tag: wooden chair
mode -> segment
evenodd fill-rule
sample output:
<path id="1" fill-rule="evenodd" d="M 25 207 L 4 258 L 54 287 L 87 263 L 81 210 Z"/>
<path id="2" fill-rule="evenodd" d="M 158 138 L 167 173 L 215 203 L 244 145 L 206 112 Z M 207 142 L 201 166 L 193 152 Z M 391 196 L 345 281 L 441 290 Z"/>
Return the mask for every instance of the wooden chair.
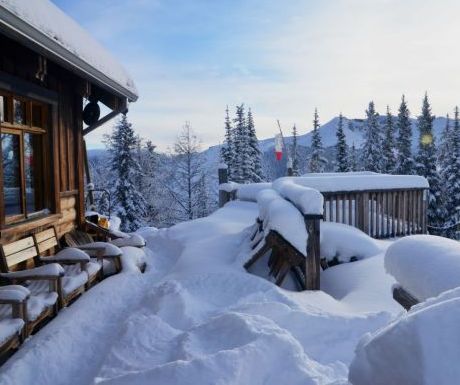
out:
<path id="1" fill-rule="evenodd" d="M 102 266 L 101 273 L 104 276 L 108 267 L 104 267 L 104 261 L 108 264 L 113 264 L 115 273 L 121 272 L 121 257 L 122 253 L 120 249 L 116 246 L 106 242 L 95 242 L 91 235 L 82 231 L 77 230 L 73 230 L 64 235 L 65 242 L 70 247 L 78 248 L 84 251 L 92 257 L 101 262 Z"/>
<path id="2" fill-rule="evenodd" d="M 0 359 L 10 351 L 17 348 L 23 340 L 25 336 L 24 331 L 27 320 L 27 301 L 30 295 L 30 291 L 22 286 L 14 285 L 0 286 Z"/>
<path id="3" fill-rule="evenodd" d="M 0 278 L 10 284 L 20 284 L 27 287 L 31 293 L 29 303 L 31 306 L 27 308 L 27 322 L 25 334 L 26 336 L 32 333 L 35 328 L 44 320 L 52 317 L 57 314 L 59 307 L 58 297 L 62 290 L 62 279 L 65 273 L 63 268 L 55 262 L 45 266 L 39 266 L 39 262 L 38 253 L 32 236 L 4 245 L 0 245 Z M 27 269 L 27 265 L 36 267 Z"/>
<path id="4" fill-rule="evenodd" d="M 66 276 L 74 276 L 78 275 L 83 271 L 87 273 L 86 289 L 88 289 L 98 282 L 102 280 L 102 262 L 96 260 L 92 262 L 89 255 L 86 251 L 80 252 L 79 248 L 61 248 L 59 242 L 56 227 L 52 227 L 48 229 L 33 235 L 36 247 L 40 256 L 40 260 L 45 263 L 55 262 L 61 264 L 66 272 Z M 43 254 L 49 252 L 50 251 L 55 253 L 51 256 L 43 256 Z M 64 286 L 66 283 L 66 278 L 63 278 Z"/>
<path id="5" fill-rule="evenodd" d="M 94 234 L 98 238 L 110 243 L 112 243 L 119 247 L 128 246 L 142 248 L 146 246 L 146 241 L 140 235 L 136 234 L 128 234 L 120 231 L 116 231 L 99 226 L 99 225 L 87 220 L 85 225 L 88 232 L 87 235 Z"/>

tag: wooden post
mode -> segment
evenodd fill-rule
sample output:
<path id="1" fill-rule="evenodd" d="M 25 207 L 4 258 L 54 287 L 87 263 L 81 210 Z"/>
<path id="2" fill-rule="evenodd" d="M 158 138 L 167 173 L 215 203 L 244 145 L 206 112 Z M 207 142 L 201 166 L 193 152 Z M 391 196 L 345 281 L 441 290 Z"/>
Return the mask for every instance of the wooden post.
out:
<path id="1" fill-rule="evenodd" d="M 218 173 L 218 177 L 219 185 L 226 183 L 228 183 L 228 168 L 226 165 L 222 164 L 220 165 L 219 166 Z M 227 192 L 222 190 L 219 190 L 219 207 L 223 207 L 229 200 L 229 196 L 231 194 Z"/>
<path id="2" fill-rule="evenodd" d="M 322 219 L 322 215 L 305 215 L 304 218 L 306 228 L 308 236 L 307 246 L 305 280 L 305 284 L 306 290 L 320 290 L 320 220 Z"/>

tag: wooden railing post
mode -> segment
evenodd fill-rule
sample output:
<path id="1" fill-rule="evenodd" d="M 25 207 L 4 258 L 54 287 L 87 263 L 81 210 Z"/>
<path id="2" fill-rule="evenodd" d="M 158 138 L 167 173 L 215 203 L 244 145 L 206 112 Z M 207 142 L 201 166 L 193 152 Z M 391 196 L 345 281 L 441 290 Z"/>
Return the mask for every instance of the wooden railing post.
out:
<path id="1" fill-rule="evenodd" d="M 323 217 L 320 215 L 305 215 L 304 219 L 308 237 L 307 246 L 305 280 L 305 286 L 306 290 L 320 290 L 320 222 Z"/>
<path id="2" fill-rule="evenodd" d="M 226 183 L 228 183 L 228 168 L 226 165 L 222 164 L 220 165 L 219 166 L 218 173 L 218 177 L 219 185 Z M 230 199 L 230 193 L 227 193 L 229 192 L 223 190 L 219 190 L 219 207 L 223 207 Z"/>

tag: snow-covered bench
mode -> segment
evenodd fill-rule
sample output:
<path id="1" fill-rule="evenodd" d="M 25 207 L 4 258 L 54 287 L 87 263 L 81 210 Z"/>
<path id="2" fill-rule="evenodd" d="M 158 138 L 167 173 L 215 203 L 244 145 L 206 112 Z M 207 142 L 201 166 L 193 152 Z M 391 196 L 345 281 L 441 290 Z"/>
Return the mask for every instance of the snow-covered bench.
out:
<path id="1" fill-rule="evenodd" d="M 251 234 L 252 250 L 250 257 L 244 267 L 248 269 L 256 263 L 259 259 L 271 250 L 271 254 L 268 263 L 270 270 L 270 275 L 274 277 L 276 285 L 281 285 L 288 273 L 292 272 L 295 280 L 299 285 L 301 289 L 319 289 L 319 272 L 320 268 L 319 255 L 319 222 L 321 217 L 322 203 L 321 195 L 314 190 L 288 185 L 279 187 L 279 192 L 272 189 L 266 189 L 259 192 L 257 196 L 257 201 L 259 208 L 259 216 L 253 234 Z"/>
<path id="2" fill-rule="evenodd" d="M 1 277 L 14 283 L 17 282 L 27 286 L 40 304 L 40 313 L 33 318 L 37 320 L 36 324 L 46 316 L 52 316 L 56 313 L 55 303 L 58 298 L 60 307 L 65 306 L 78 296 L 85 291 L 89 278 L 98 273 L 100 266 L 90 262 L 90 257 L 82 251 L 77 249 L 66 249 L 55 255 L 43 257 L 42 255 L 58 245 L 54 229 L 50 229 L 5 245 L 0 245 L 1 259 L 0 265 L 2 272 Z M 35 266 L 34 268 L 20 269 L 24 266 Z"/>
<path id="3" fill-rule="evenodd" d="M 398 283 L 393 290 L 393 297 L 407 309 L 418 303 L 439 295 L 443 292 L 460 286 L 460 242 L 441 237 L 428 235 L 415 235 L 403 238 L 393 243 L 387 250 L 385 257 L 385 270 L 395 278 Z"/>
<path id="4" fill-rule="evenodd" d="M 24 338 L 23 330 L 27 319 L 27 301 L 30 295 L 30 291 L 26 288 L 16 285 L 9 285 L 7 286 L 0 286 L 0 357 L 9 351 L 18 347 Z"/>

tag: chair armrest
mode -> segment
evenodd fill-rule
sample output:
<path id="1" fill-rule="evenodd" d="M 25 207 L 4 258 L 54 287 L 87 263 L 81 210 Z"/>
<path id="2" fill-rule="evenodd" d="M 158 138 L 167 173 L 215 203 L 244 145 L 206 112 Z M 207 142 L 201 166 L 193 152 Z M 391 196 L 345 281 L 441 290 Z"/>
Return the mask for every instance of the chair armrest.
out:
<path id="1" fill-rule="evenodd" d="M 0 304 L 21 304 L 25 302 L 30 296 L 30 292 L 27 288 L 17 285 L 10 285 L 1 288 L 0 293 Z M 17 290 L 20 286 L 21 290 Z"/>
<path id="2" fill-rule="evenodd" d="M 47 280 L 58 279 L 65 274 L 64 269 L 60 265 L 56 263 L 50 264 L 31 269 L 14 272 L 4 273 L 0 273 L 0 276 L 9 280 L 19 281 L 34 280 Z"/>

